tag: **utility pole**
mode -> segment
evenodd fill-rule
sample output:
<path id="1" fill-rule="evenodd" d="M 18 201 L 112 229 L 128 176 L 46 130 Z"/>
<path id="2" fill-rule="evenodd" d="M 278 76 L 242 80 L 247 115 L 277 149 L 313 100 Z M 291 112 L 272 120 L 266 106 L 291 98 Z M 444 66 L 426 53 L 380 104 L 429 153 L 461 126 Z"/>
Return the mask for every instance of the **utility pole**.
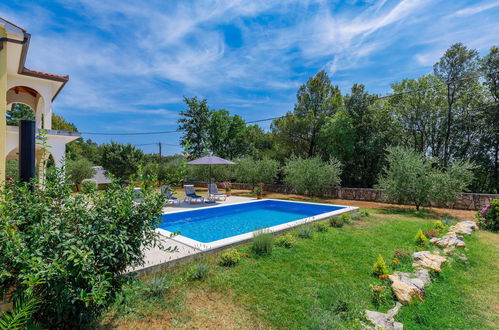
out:
<path id="1" fill-rule="evenodd" d="M 158 142 L 159 154 L 159 162 L 161 165 L 162 161 L 162 143 L 160 142 Z"/>

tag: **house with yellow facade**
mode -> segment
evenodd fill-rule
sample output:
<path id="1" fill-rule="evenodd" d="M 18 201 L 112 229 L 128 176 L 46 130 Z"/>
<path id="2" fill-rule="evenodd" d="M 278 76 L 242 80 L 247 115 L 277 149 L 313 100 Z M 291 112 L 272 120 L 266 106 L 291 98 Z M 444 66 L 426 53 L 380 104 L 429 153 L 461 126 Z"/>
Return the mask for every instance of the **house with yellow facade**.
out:
<path id="1" fill-rule="evenodd" d="M 60 167 L 63 162 L 66 144 L 79 138 L 81 134 L 62 131 L 52 130 L 52 104 L 67 82 L 70 77 L 28 69 L 25 66 L 31 35 L 23 29 L 8 21 L 0 18 L 0 181 L 4 181 L 6 161 L 18 157 L 19 149 L 19 127 L 6 125 L 6 112 L 16 103 L 27 105 L 35 112 L 36 130 L 46 129 L 47 145 L 49 145 L 48 154 L 53 160 L 56 166 Z"/>

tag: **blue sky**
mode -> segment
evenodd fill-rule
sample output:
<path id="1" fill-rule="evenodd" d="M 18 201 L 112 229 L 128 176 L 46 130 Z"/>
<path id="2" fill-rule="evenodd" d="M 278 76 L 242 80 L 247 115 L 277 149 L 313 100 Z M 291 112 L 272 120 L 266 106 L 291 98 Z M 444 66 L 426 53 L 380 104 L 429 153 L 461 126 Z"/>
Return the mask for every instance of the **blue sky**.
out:
<path id="1" fill-rule="evenodd" d="M 365 83 L 369 92 L 384 94 L 390 91 L 390 83 L 406 78 L 414 78 L 432 71 L 432 65 L 452 43 L 460 42 L 485 54 L 491 46 L 499 44 L 499 1 L 431 1 L 427 0 L 385 1 L 283 1 L 272 0 L 194 1 L 62 0 L 58 1 L 9 0 L 0 3 L 0 16 L 26 29 L 32 36 L 26 67 L 53 73 L 70 75 L 70 81 L 55 101 L 53 110 L 76 124 L 80 131 L 105 132 L 133 132 L 175 130 L 179 111 L 184 108 L 181 96 L 206 98 L 212 108 L 225 108 L 249 121 L 282 115 L 293 108 L 297 88 L 319 70 L 326 70 L 334 83 L 346 94 L 353 83 Z M 137 144 L 160 141 L 171 144 L 178 144 L 178 133 L 165 135 L 129 136 L 84 136 L 100 143 L 112 140 Z M 177 153 L 181 148 L 166 145 L 166 153 Z M 143 146 L 144 152 L 155 152 L 155 146 Z"/>

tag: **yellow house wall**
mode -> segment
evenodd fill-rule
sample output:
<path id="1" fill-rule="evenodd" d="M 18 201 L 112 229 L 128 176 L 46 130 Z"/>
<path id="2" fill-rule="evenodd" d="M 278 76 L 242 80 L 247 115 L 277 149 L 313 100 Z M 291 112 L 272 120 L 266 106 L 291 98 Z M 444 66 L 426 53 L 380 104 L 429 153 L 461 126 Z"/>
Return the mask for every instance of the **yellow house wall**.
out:
<path id="1" fill-rule="evenodd" d="M 4 41 L 3 48 L 0 52 L 0 182 L 5 179 L 5 161 L 6 157 L 5 153 L 6 141 L 6 110 L 7 106 L 6 102 L 7 82 L 7 45 Z M 6 32 L 4 27 L 0 25 L 0 38 L 6 37 Z"/>

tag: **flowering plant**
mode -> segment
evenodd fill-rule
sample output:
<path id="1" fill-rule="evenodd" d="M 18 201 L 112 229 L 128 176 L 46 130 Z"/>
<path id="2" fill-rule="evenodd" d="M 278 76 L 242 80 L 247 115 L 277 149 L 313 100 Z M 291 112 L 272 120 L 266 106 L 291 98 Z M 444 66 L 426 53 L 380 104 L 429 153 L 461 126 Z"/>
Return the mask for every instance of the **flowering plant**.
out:
<path id="1" fill-rule="evenodd" d="M 384 289 L 382 286 L 376 285 L 371 285 L 371 297 L 374 304 L 378 306 L 383 303 L 384 299 L 385 301 L 383 294 Z"/>
<path id="2" fill-rule="evenodd" d="M 476 218 L 478 223 L 481 228 L 490 230 L 495 231 L 499 231 L 499 200 L 495 199 L 485 206 L 481 211 L 477 212 Z"/>
<path id="3" fill-rule="evenodd" d="M 257 184 L 256 189 L 255 191 L 257 196 L 263 196 L 263 188 L 265 184 L 262 182 L 261 182 Z"/>
<path id="4" fill-rule="evenodd" d="M 225 189 L 226 192 L 230 192 L 232 188 L 231 183 L 229 182 L 223 182 L 222 184 L 221 182 L 221 187 Z"/>

